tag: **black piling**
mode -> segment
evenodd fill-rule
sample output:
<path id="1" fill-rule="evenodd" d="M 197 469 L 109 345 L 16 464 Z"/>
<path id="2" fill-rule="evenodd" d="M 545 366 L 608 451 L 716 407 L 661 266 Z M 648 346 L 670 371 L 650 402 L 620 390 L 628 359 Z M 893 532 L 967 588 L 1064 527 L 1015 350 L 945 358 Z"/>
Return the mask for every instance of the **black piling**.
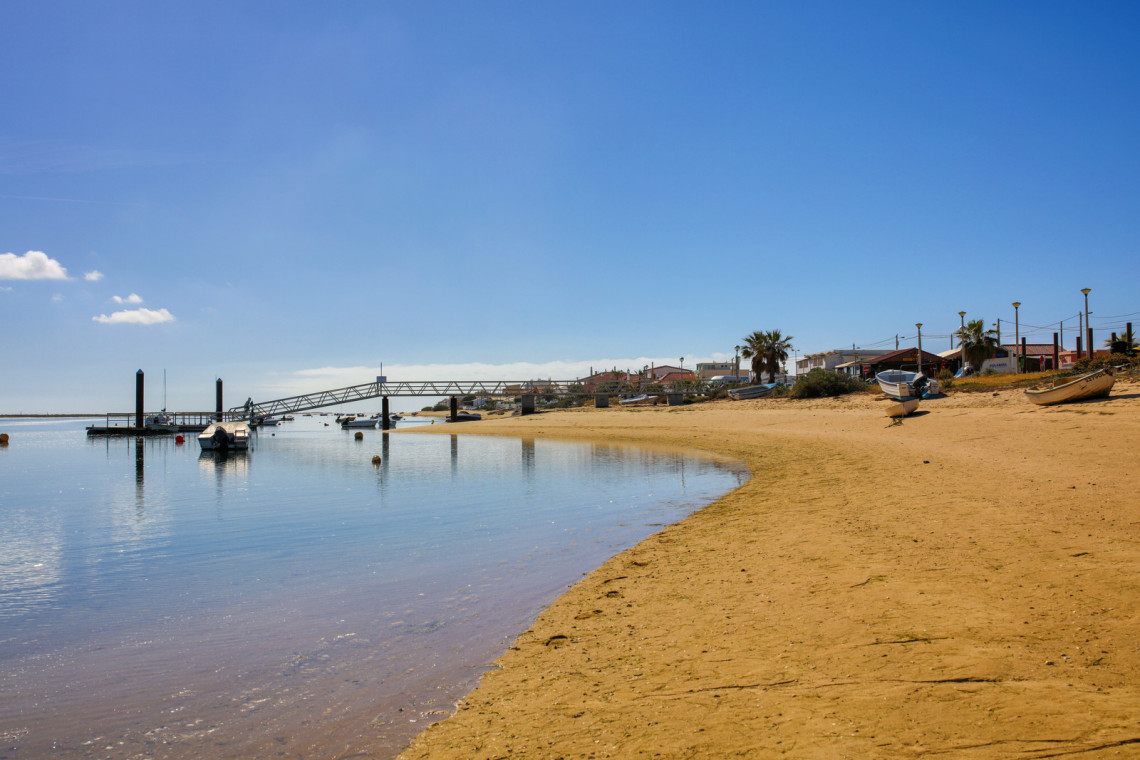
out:
<path id="1" fill-rule="evenodd" d="M 450 418 L 452 422 L 456 422 L 458 414 L 458 400 L 456 396 L 452 396 L 450 399 Z"/>
<path id="2" fill-rule="evenodd" d="M 382 397 L 381 424 L 381 430 L 386 431 L 390 429 L 389 406 L 389 398 L 385 396 L 386 397 Z"/>
<path id="3" fill-rule="evenodd" d="M 144 374 L 143 370 L 139 369 L 136 374 L 136 418 L 135 427 L 141 430 L 144 426 Z"/>
<path id="4" fill-rule="evenodd" d="M 221 378 L 216 379 L 216 418 L 219 422 L 223 420 L 223 382 Z"/>

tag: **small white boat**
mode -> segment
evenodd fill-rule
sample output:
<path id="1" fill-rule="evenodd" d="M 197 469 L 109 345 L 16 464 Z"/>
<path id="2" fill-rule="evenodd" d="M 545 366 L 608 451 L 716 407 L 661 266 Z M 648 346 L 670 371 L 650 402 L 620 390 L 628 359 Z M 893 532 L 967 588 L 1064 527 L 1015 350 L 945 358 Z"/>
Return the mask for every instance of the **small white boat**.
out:
<path id="1" fill-rule="evenodd" d="M 244 450 L 248 449 L 250 437 L 250 427 L 246 422 L 242 421 L 212 423 L 197 437 L 202 450 Z"/>
<path id="2" fill-rule="evenodd" d="M 902 370 L 888 370 L 880 372 L 876 375 L 876 380 L 883 393 L 899 401 L 903 401 L 913 398 L 924 398 L 938 394 L 941 390 L 938 381 L 927 377 L 921 373 Z"/>
<path id="3" fill-rule="evenodd" d="M 1109 393 L 1115 382 L 1115 378 L 1109 369 L 1105 368 L 1079 377 L 1069 382 L 1040 389 L 1026 389 L 1025 394 L 1032 403 L 1039 405 L 1051 405 L 1089 399 L 1108 397 Z"/>
<path id="4" fill-rule="evenodd" d="M 456 414 L 454 419 L 449 415 L 443 420 L 447 422 L 478 421 L 482 419 L 481 414 L 469 412 L 460 412 Z"/>
<path id="5" fill-rule="evenodd" d="M 901 401 L 894 401 L 885 406 L 886 416 L 894 418 L 904 417 L 914 412 L 919 407 L 919 399 L 915 398 Z"/>
<path id="6" fill-rule="evenodd" d="M 734 400 L 743 400 L 759 398 L 768 394 L 774 389 L 775 384 L 761 384 L 737 389 L 732 389 L 728 391 L 729 396 Z"/>
<path id="7" fill-rule="evenodd" d="M 278 426 L 283 420 L 269 416 L 261 419 L 257 424 L 260 426 Z"/>
<path id="8" fill-rule="evenodd" d="M 619 399 L 619 404 L 636 404 L 647 401 L 652 397 L 644 393 L 632 397 Z"/>

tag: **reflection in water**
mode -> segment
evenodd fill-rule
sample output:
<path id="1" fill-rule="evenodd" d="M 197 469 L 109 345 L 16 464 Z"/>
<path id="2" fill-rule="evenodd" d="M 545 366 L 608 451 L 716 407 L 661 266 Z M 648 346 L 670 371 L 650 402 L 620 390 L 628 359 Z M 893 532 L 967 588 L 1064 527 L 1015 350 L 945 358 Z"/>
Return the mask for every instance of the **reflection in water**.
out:
<path id="1" fill-rule="evenodd" d="M 440 705 L 456 701 L 540 609 L 586 571 L 741 482 L 747 475 L 673 451 L 463 436 L 383 434 L 366 449 L 317 423 L 306 430 L 300 421 L 259 442 L 257 468 L 252 453 L 200 452 L 156 438 L 81 443 L 82 434 L 4 472 L 0 489 L 0 734 L 18 709 L 28 733 L 13 740 L 20 757 L 49 757 L 54 745 L 107 747 L 101 756 L 117 760 L 144 755 L 159 740 L 167 758 L 264 757 L 334 744 L 360 756 L 393 757 Z M 182 711 L 210 729 L 197 732 L 170 716 Z"/>
<path id="2" fill-rule="evenodd" d="M 535 456 L 535 442 L 533 438 L 525 438 L 521 440 L 522 460 L 524 472 L 528 480 L 534 478 Z"/>

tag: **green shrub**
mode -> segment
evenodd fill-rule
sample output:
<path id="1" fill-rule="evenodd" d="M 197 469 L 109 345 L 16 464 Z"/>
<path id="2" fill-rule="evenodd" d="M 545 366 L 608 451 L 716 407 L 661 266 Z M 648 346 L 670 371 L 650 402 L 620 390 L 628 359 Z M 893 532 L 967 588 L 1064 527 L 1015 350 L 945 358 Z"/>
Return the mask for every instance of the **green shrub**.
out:
<path id="1" fill-rule="evenodd" d="M 837 396 L 855 392 L 862 392 L 868 390 L 868 384 L 857 378 L 847 375 L 827 370 L 816 368 L 799 378 L 791 390 L 791 396 L 798 399 Z"/>
<path id="2" fill-rule="evenodd" d="M 1077 372 L 1087 372 L 1107 367 L 1125 367 L 1132 369 L 1140 368 L 1140 357 L 1130 357 L 1124 354 L 1097 355 L 1091 358 L 1085 357 L 1074 363 L 1073 370 Z"/>

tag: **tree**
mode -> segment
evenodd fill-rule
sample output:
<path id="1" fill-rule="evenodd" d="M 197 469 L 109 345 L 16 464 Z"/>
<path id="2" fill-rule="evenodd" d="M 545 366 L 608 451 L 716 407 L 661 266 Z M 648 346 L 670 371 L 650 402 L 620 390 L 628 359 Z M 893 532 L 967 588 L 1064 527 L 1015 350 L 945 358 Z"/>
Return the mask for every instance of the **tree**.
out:
<path id="1" fill-rule="evenodd" d="M 1115 337 L 1111 337 L 1105 340 L 1104 345 L 1114 354 L 1123 354 L 1132 355 L 1138 348 L 1135 335 L 1125 333 Z"/>
<path id="2" fill-rule="evenodd" d="M 769 375 L 769 381 L 774 383 L 776 375 L 780 372 L 781 365 L 788 359 L 788 353 L 792 348 L 791 341 L 793 336 L 784 336 L 779 329 L 766 331 L 755 331 L 742 340 L 741 357 L 751 360 L 752 371 L 758 381 L 762 379 L 762 374 L 766 371 Z"/>
<path id="3" fill-rule="evenodd" d="M 994 356 L 999 345 L 996 331 L 992 329 L 986 330 L 983 319 L 976 319 L 968 322 L 955 333 L 959 341 L 965 358 L 965 362 L 976 370 L 980 370 L 982 363 Z"/>

